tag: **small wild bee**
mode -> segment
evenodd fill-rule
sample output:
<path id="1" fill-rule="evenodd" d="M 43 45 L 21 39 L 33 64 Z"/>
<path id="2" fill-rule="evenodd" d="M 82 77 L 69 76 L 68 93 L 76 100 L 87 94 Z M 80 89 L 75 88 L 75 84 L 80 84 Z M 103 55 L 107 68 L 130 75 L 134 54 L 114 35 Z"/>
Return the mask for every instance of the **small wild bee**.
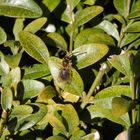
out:
<path id="1" fill-rule="evenodd" d="M 72 59 L 73 55 L 68 55 L 66 54 L 62 60 L 62 67 L 60 68 L 59 75 L 60 79 L 64 81 L 70 81 L 71 75 L 72 61 Z"/>

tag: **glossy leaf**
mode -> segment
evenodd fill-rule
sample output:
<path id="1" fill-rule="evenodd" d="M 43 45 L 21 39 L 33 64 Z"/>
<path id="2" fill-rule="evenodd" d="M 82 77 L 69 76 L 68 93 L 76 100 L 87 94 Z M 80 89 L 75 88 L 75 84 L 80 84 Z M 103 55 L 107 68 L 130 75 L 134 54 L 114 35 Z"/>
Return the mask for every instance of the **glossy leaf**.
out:
<path id="1" fill-rule="evenodd" d="M 112 36 L 118 41 L 119 39 L 119 35 L 118 31 L 115 26 L 116 25 L 114 25 L 110 22 L 106 20 L 102 21 L 99 25 L 100 28 L 102 29 L 108 34 Z"/>
<path id="2" fill-rule="evenodd" d="M 21 19 L 16 19 L 14 24 L 13 31 L 14 36 L 16 41 L 20 40 L 19 39 L 19 33 L 23 30 L 24 24 L 24 20 L 26 19 L 23 18 L 19 18 Z"/>
<path id="3" fill-rule="evenodd" d="M 8 64 L 10 67 L 10 68 L 14 68 L 18 67 L 19 64 L 22 56 L 22 53 L 20 53 L 13 55 L 9 55 L 5 56 L 5 59 Z"/>
<path id="4" fill-rule="evenodd" d="M 108 47 L 106 45 L 102 44 L 87 44 L 80 46 L 73 51 L 72 54 L 73 54 L 77 53 L 78 55 L 76 56 L 76 60 L 77 64 L 75 65 L 79 68 L 77 69 L 81 69 L 91 65 L 95 63 L 105 56 L 106 55 L 108 51 Z"/>
<path id="5" fill-rule="evenodd" d="M 56 129 L 62 133 L 62 134 L 67 135 L 67 132 L 65 127 L 61 120 L 58 119 L 58 118 L 51 114 L 48 114 L 49 123 L 55 128 L 53 129 Z"/>
<path id="6" fill-rule="evenodd" d="M 99 99 L 103 98 L 114 97 L 124 95 L 130 97 L 131 96 L 130 87 L 128 86 L 122 85 L 118 85 L 116 86 L 112 86 L 104 89 L 99 92 L 98 91 L 98 95 L 97 93 L 95 97 L 97 99 L 101 98 Z"/>
<path id="7" fill-rule="evenodd" d="M 7 40 L 7 36 L 3 28 L 1 26 L 0 29 L 0 44 L 2 44 Z"/>
<path id="8" fill-rule="evenodd" d="M 68 76 L 68 80 L 65 80 L 67 81 L 61 79 L 60 75 L 60 71 L 62 67 L 62 61 L 59 59 L 55 57 L 51 57 L 49 60 L 49 65 L 51 73 L 56 83 L 59 87 L 65 91 L 70 93 L 73 94 L 80 96 L 81 96 L 81 92 L 82 93 L 84 88 L 82 79 L 81 78 L 77 71 L 75 69 L 71 68 L 70 72 L 71 74 L 69 78 Z"/>
<path id="9" fill-rule="evenodd" d="M 2 89 L 1 96 L 1 103 L 2 109 L 6 111 L 11 109 L 13 98 L 13 94 L 11 89 L 9 88 L 4 88 L 6 89 Z"/>
<path id="10" fill-rule="evenodd" d="M 114 99 L 113 97 L 112 104 L 112 113 L 116 116 L 120 116 L 126 113 L 132 109 L 134 108 L 135 104 L 133 101 L 125 99 L 126 98 L 116 97 Z"/>
<path id="11" fill-rule="evenodd" d="M 61 136 L 50 136 L 50 137 L 45 140 L 65 140 L 67 139 Z"/>
<path id="12" fill-rule="evenodd" d="M 4 75 L 9 73 L 10 69 L 8 64 L 5 60 L 4 55 L 3 56 L 2 52 L 0 52 L 0 61 L 1 59 L 0 64 L 0 75 Z"/>
<path id="13" fill-rule="evenodd" d="M 127 28 L 126 32 L 135 33 L 136 32 L 140 32 L 140 21 L 137 21 L 133 23 Z"/>
<path id="14" fill-rule="evenodd" d="M 78 102 L 79 98 L 79 96 L 72 94 L 68 92 L 65 92 L 61 93 L 61 95 L 64 99 L 65 102 L 69 102 L 73 103 Z"/>
<path id="15" fill-rule="evenodd" d="M 86 23 L 90 20 L 98 15 L 102 12 L 103 12 L 103 8 L 100 6 L 91 6 L 89 7 L 88 7 L 82 10 L 77 12 L 75 16 L 75 28 L 77 28 L 77 27 Z"/>
<path id="16" fill-rule="evenodd" d="M 85 4 L 90 5 L 94 5 L 96 1 L 97 0 L 85 0 L 84 3 Z"/>
<path id="17" fill-rule="evenodd" d="M 118 70 L 125 75 L 130 76 L 132 71 L 130 61 L 130 57 L 128 53 L 125 53 L 123 54 L 110 56 L 112 57 L 108 59 L 112 66 L 116 68 Z"/>
<path id="18" fill-rule="evenodd" d="M 35 33 L 42 28 L 45 23 L 47 22 L 47 18 L 46 17 L 43 17 L 39 18 L 33 21 L 27 25 L 24 29 L 24 31 L 31 32 L 31 33 Z"/>
<path id="19" fill-rule="evenodd" d="M 40 93 L 37 99 L 37 102 L 42 102 L 47 103 L 49 99 L 52 99 L 55 95 L 56 97 L 57 93 L 55 89 L 51 86 L 48 86 L 44 88 Z"/>
<path id="20" fill-rule="evenodd" d="M 130 43 L 131 43 L 140 37 L 140 33 L 134 33 L 136 34 L 132 33 L 129 33 L 125 35 L 121 43 L 120 47 L 122 47 L 129 44 Z"/>
<path id="21" fill-rule="evenodd" d="M 56 33 L 49 33 L 48 36 L 50 38 L 53 40 L 58 48 L 63 48 L 61 49 L 67 50 L 67 44 L 65 40 L 60 34 Z"/>
<path id="22" fill-rule="evenodd" d="M 42 63 L 46 64 L 48 63 L 47 59 L 48 61 L 49 54 L 48 50 L 44 42 L 37 36 L 33 34 L 28 32 L 22 31 L 21 33 L 20 31 L 19 37 L 22 47 L 24 48 L 27 53 L 37 60 Z"/>
<path id="23" fill-rule="evenodd" d="M 10 115 L 10 119 L 15 117 L 20 118 L 26 117 L 30 115 L 31 115 L 32 111 L 33 113 L 33 108 L 29 105 L 17 105 L 19 106 L 14 106 L 14 107 L 11 111 Z"/>
<path id="24" fill-rule="evenodd" d="M 38 122 L 46 115 L 47 111 L 48 110 L 46 105 L 39 103 L 33 103 L 35 104 L 31 104 L 29 105 L 33 108 L 33 112 L 36 112 L 34 113 L 26 116 L 26 117 L 24 116 L 18 119 L 15 115 L 15 118 L 14 118 L 10 120 L 9 119 L 8 128 L 11 130 L 17 131 L 22 131 L 30 128 L 36 124 Z"/>
<path id="25" fill-rule="evenodd" d="M 75 48 L 79 47 L 85 44 L 96 43 L 103 44 L 111 46 L 115 46 L 115 42 L 113 38 L 106 34 L 104 32 L 97 29 L 84 29 L 86 30 L 82 30 L 77 36 L 75 40 L 74 47 Z"/>
<path id="26" fill-rule="evenodd" d="M 17 93 L 18 91 L 18 96 L 23 97 L 23 100 L 25 100 L 33 98 L 39 95 L 39 94 L 44 87 L 44 84 L 43 83 L 36 80 L 22 80 L 18 85 L 18 89 Z"/>
<path id="27" fill-rule="evenodd" d="M 47 75 L 50 75 L 50 73 L 49 69 L 46 65 L 42 64 L 34 64 L 33 66 L 29 67 L 23 67 L 24 72 L 24 76 L 22 77 L 25 79 L 37 79 L 43 77 Z"/>
<path id="28" fill-rule="evenodd" d="M 68 126 L 68 130 L 69 134 L 71 134 L 75 131 L 79 124 L 79 119 L 78 115 L 76 111 L 72 105 L 69 104 L 64 106 L 62 111 L 62 115 L 65 119 L 67 122 Z"/>
<path id="29" fill-rule="evenodd" d="M 0 2 L 0 15 L 9 16 L 9 17 L 24 18 L 36 18 L 41 16 L 42 15 L 42 11 L 40 7 L 32 0 L 14 0 L 6 1 L 8 0 L 3 0 L 1 1 Z"/>
<path id="30" fill-rule="evenodd" d="M 42 0 L 43 4 L 45 4 L 50 11 L 51 12 L 59 5 L 60 1 L 61 0 L 43 0 L 43 2 Z"/>
<path id="31" fill-rule="evenodd" d="M 128 18 L 131 19 L 139 18 L 140 16 L 140 10 L 136 10 L 138 11 L 135 11 L 129 14 Z"/>
<path id="32" fill-rule="evenodd" d="M 118 0 L 114 0 L 113 2 L 115 7 L 119 13 L 120 14 L 125 17 L 128 16 L 129 12 L 128 1 L 126 0 L 120 0 L 122 1 Z"/>
<path id="33" fill-rule="evenodd" d="M 81 138 L 81 137 L 85 135 L 85 132 L 82 130 L 78 130 L 74 132 L 71 137 L 70 140 L 77 140 Z"/>
<path id="34" fill-rule="evenodd" d="M 130 125 L 130 123 L 128 114 L 124 115 L 121 117 L 117 117 L 112 114 L 112 110 L 107 108 L 105 108 L 101 106 L 92 105 L 88 107 L 88 110 L 91 116 L 91 119 L 95 119 L 99 117 L 104 118 L 106 118 L 114 122 L 122 125 L 126 127 L 127 129 Z"/>
<path id="35" fill-rule="evenodd" d="M 73 23 L 75 19 L 74 18 L 74 12 L 73 11 L 74 9 L 80 1 L 81 0 L 66 0 L 67 4 L 66 8 L 63 14 L 62 13 L 62 18 L 61 19 L 66 22 L 70 24 L 72 24 Z"/>

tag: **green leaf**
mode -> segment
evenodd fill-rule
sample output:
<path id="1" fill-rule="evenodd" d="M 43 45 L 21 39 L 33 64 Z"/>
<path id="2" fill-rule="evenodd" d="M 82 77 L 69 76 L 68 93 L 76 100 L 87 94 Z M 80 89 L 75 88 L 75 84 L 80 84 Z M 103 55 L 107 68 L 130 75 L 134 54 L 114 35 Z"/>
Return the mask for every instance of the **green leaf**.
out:
<path id="1" fill-rule="evenodd" d="M 32 0 L 11 0 L 9 1 L 5 0 L 1 0 L 0 3 L 0 15 L 9 16 L 9 17 L 22 18 L 36 18 L 41 16 L 42 15 L 42 11 L 40 7 Z"/>
<path id="2" fill-rule="evenodd" d="M 45 4 L 51 13 L 59 4 L 60 2 L 60 0 L 43 0 L 43 2 L 42 0 L 43 4 Z"/>
<path id="3" fill-rule="evenodd" d="M 43 17 L 39 18 L 33 21 L 27 25 L 24 29 L 24 31 L 31 32 L 31 33 L 35 33 L 42 28 L 45 23 L 47 22 L 47 18 L 46 17 Z"/>
<path id="4" fill-rule="evenodd" d="M 122 1 L 118 0 L 114 0 L 113 2 L 115 7 L 119 13 L 121 15 L 125 17 L 127 17 L 129 13 L 129 8 L 131 7 L 128 7 L 128 2 L 130 1 L 126 0 L 120 0 Z"/>
<path id="5" fill-rule="evenodd" d="M 112 113 L 116 116 L 120 116 L 126 113 L 132 109 L 134 108 L 135 104 L 133 101 L 125 99 L 126 98 L 119 97 L 115 97 L 114 99 L 113 97 L 112 104 Z"/>
<path id="6" fill-rule="evenodd" d="M 30 67 L 23 67 L 22 69 L 24 70 L 24 74 L 23 79 L 37 79 L 43 77 L 47 75 L 50 75 L 50 73 L 49 69 L 46 65 L 42 64 L 35 64 Z"/>
<path id="7" fill-rule="evenodd" d="M 61 136 L 50 136 L 50 137 L 45 140 L 65 140 L 67 139 Z"/>
<path id="8" fill-rule="evenodd" d="M 112 55 L 111 58 L 108 59 L 108 60 L 111 64 L 111 65 L 117 69 L 118 70 L 125 75 L 130 76 L 132 73 L 131 64 L 130 60 L 130 56 L 129 53 L 125 52 L 123 54 L 117 55 Z"/>
<path id="9" fill-rule="evenodd" d="M 74 132 L 77 128 L 79 124 L 79 118 L 77 113 L 73 106 L 69 104 L 68 104 L 64 106 L 62 111 L 62 115 L 65 119 L 66 120 L 68 125 L 68 130 L 70 136 L 73 132 L 74 134 Z"/>
<path id="10" fill-rule="evenodd" d="M 21 19 L 16 19 L 14 24 L 13 31 L 14 36 L 16 41 L 20 40 L 19 39 L 19 33 L 23 30 L 24 24 L 24 20 L 26 19 L 19 18 Z"/>
<path id="11" fill-rule="evenodd" d="M 55 95 L 56 97 L 57 93 L 55 89 L 51 86 L 48 86 L 44 88 L 40 93 L 37 99 L 37 102 L 42 102 L 47 103 L 49 99 L 52 99 Z"/>
<path id="12" fill-rule="evenodd" d="M 80 76 L 77 71 L 73 68 L 71 68 L 69 72 L 70 72 L 70 74 L 67 79 L 68 80 L 65 80 L 61 79 L 60 74 L 60 72 L 62 68 L 62 60 L 58 58 L 54 57 L 51 57 L 49 60 L 49 65 L 51 73 L 56 83 L 59 87 L 65 91 L 70 93 L 73 94 L 80 96 L 81 96 L 81 94 L 83 91 L 84 87 L 83 82 Z"/>
<path id="13" fill-rule="evenodd" d="M 60 34 L 56 33 L 49 33 L 47 36 L 53 40 L 58 48 L 63 48 L 61 49 L 67 50 L 67 44 L 65 40 Z"/>
<path id="14" fill-rule="evenodd" d="M 103 44 L 111 46 L 115 46 L 115 42 L 113 38 L 101 31 L 97 29 L 91 29 L 93 28 L 89 29 L 91 28 L 83 30 L 77 35 L 77 36 L 75 40 L 74 47 L 75 48 L 76 48 L 85 44 L 96 43 Z"/>
<path id="15" fill-rule="evenodd" d="M 85 4 L 90 5 L 94 5 L 96 1 L 97 0 L 85 0 L 84 3 Z"/>
<path id="16" fill-rule="evenodd" d="M 40 62 L 44 64 L 47 64 L 48 62 L 49 53 L 47 48 L 44 42 L 37 36 L 33 34 L 28 32 L 22 31 L 21 33 L 20 31 L 19 37 L 22 47 L 24 48 L 27 53 Z"/>
<path id="17" fill-rule="evenodd" d="M 9 118 L 10 116 L 10 119 L 17 117 L 18 119 L 21 118 L 26 117 L 30 115 L 31 115 L 32 111 L 33 113 L 33 108 L 29 105 L 17 105 L 19 106 L 14 106 L 13 110 L 12 108 Z"/>
<path id="18" fill-rule="evenodd" d="M 85 132 L 82 130 L 78 130 L 74 132 L 71 137 L 70 140 L 77 140 L 81 138 L 81 137 L 85 135 Z"/>
<path id="19" fill-rule="evenodd" d="M 1 94 L 1 103 L 2 109 L 6 111 L 11 109 L 13 98 L 13 94 L 10 88 L 4 88 L 6 89 L 2 89 Z"/>
<path id="20" fill-rule="evenodd" d="M 106 118 L 114 122 L 122 125 L 126 127 L 127 128 L 129 128 L 130 124 L 129 118 L 128 114 L 124 115 L 121 117 L 117 117 L 112 114 L 112 110 L 110 109 L 105 108 L 101 106 L 92 105 L 88 107 L 88 110 L 91 116 L 91 119 L 95 119 L 99 117 L 104 118 Z"/>
<path id="21" fill-rule="evenodd" d="M 49 122 L 54 128 L 55 129 L 59 130 L 62 134 L 67 135 L 67 132 L 65 127 L 61 120 L 56 117 L 53 115 L 52 114 L 48 114 L 48 118 Z"/>
<path id="22" fill-rule="evenodd" d="M 74 9 L 80 1 L 81 0 L 66 0 L 67 4 L 66 8 L 63 14 L 62 13 L 62 18 L 61 19 L 66 22 L 70 24 L 72 24 L 74 21 L 74 12 L 73 11 Z"/>
<path id="23" fill-rule="evenodd" d="M 17 90 L 19 98 L 21 98 L 22 97 L 25 102 L 27 100 L 33 98 L 39 95 L 39 94 L 42 90 L 44 88 L 44 84 L 43 83 L 36 80 L 22 80 L 18 85 Z"/>
<path id="24" fill-rule="evenodd" d="M 119 41 L 119 35 L 118 31 L 115 26 L 116 25 L 114 25 L 110 22 L 106 20 L 105 20 L 101 22 L 98 26 L 102 29 L 108 34 L 112 36 L 118 41 Z"/>
<path id="25" fill-rule="evenodd" d="M 22 53 L 20 53 L 13 55 L 9 55 L 5 56 L 5 59 L 8 64 L 10 67 L 10 68 L 14 68 L 18 67 L 19 64 L 22 56 Z"/>
<path id="26" fill-rule="evenodd" d="M 76 57 L 77 64 L 75 65 L 79 68 L 77 69 L 81 69 L 91 65 L 95 63 L 105 56 L 106 55 L 108 51 L 108 47 L 106 45 L 102 44 L 86 44 L 84 45 L 83 45 L 75 49 L 72 53 L 73 54 L 78 53 L 78 55 Z"/>
<path id="27" fill-rule="evenodd" d="M 137 21 L 133 23 L 127 28 L 126 32 L 135 33 L 136 32 L 140 32 L 140 21 Z"/>
<path id="28" fill-rule="evenodd" d="M 77 28 L 77 27 L 86 23 L 93 18 L 100 14 L 103 10 L 104 9 L 100 6 L 91 6 L 89 7 L 88 7 L 82 10 L 77 12 L 75 16 L 75 25 L 74 23 L 75 26 L 73 27 Z"/>
<path id="29" fill-rule="evenodd" d="M 135 11 L 129 14 L 128 18 L 131 19 L 139 18 L 140 16 L 140 10 L 136 10 L 138 11 Z"/>
<path id="30" fill-rule="evenodd" d="M 11 130 L 16 131 L 22 131 L 30 128 L 40 121 L 42 120 L 42 119 L 46 114 L 48 110 L 46 105 L 39 103 L 36 103 L 32 104 L 28 104 L 33 108 L 33 112 L 35 112 L 26 116 L 26 117 L 24 116 L 18 119 L 19 113 L 17 117 L 16 115 L 13 119 L 9 120 L 8 124 L 8 128 Z"/>
<path id="31" fill-rule="evenodd" d="M 0 29 L 0 44 L 2 44 L 7 40 L 7 36 L 3 28 L 1 26 Z"/>
<path id="32" fill-rule="evenodd" d="M 131 43 L 140 37 L 140 33 L 134 33 L 136 34 L 132 33 L 129 33 L 125 34 L 125 35 L 120 45 L 120 47 L 122 47 L 129 44 L 130 43 Z"/>
<path id="33" fill-rule="evenodd" d="M 101 98 L 99 99 L 103 98 L 114 97 L 119 96 L 117 97 L 124 95 L 130 97 L 131 96 L 130 87 L 129 86 L 121 85 L 116 85 L 118 86 L 113 86 L 106 88 L 102 90 L 96 94 L 95 98 L 97 99 Z"/>
<path id="34" fill-rule="evenodd" d="M 5 60 L 4 56 L 0 50 L 0 75 L 3 75 L 8 74 L 10 69 L 8 64 Z"/>

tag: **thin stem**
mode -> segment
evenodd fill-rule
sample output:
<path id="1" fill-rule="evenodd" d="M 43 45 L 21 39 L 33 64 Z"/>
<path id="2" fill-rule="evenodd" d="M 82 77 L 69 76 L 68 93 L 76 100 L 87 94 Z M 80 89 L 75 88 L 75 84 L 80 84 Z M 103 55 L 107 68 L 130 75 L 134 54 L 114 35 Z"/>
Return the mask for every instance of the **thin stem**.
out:
<path id="1" fill-rule="evenodd" d="M 129 14 L 130 10 L 131 0 L 127 0 L 127 4 L 126 7 L 127 5 L 126 10 L 126 18 Z"/>
<path id="2" fill-rule="evenodd" d="M 70 34 L 70 46 L 69 47 L 71 47 L 69 48 L 69 52 L 72 53 L 72 50 L 73 50 L 73 29 L 72 30 Z M 73 25 L 72 25 L 73 26 Z M 73 28 L 73 27 L 72 28 Z"/>
<path id="3" fill-rule="evenodd" d="M 82 103 L 81 106 L 82 109 L 85 108 L 85 107 L 89 102 L 92 95 L 95 89 L 99 84 L 102 79 L 103 76 L 107 68 L 107 65 L 106 64 L 102 64 L 99 72 L 96 78 L 91 86 L 89 91 L 86 96 L 85 99 L 84 98 Z"/>

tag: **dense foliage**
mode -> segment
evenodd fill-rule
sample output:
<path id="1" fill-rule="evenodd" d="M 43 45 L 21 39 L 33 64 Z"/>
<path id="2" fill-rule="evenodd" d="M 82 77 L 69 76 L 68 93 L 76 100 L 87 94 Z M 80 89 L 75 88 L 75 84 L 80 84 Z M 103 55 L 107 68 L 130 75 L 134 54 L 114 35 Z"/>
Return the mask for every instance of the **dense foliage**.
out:
<path id="1" fill-rule="evenodd" d="M 118 134 L 125 130 L 135 140 L 140 138 L 139 132 L 140 122 L 140 110 L 139 105 L 140 99 L 139 92 L 140 60 L 140 53 L 139 49 L 140 43 L 140 0 L 48 0 L 0 0 L 0 85 L 1 83 L 0 92 L 0 112 L 1 116 L 0 123 L 0 131 L 1 139 L 15 139 L 62 140 L 97 140 L 97 136 L 104 140 L 118 139 L 122 140 Z"/>

